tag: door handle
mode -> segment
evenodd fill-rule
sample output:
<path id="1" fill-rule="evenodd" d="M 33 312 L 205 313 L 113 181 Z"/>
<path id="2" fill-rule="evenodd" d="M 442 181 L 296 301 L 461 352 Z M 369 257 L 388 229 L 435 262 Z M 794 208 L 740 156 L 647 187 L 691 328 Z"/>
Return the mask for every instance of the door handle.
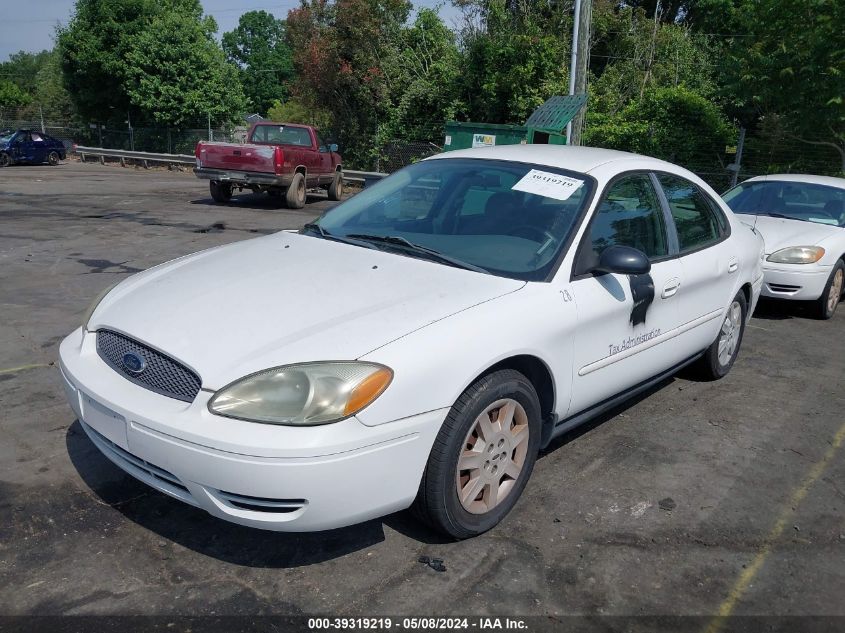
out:
<path id="1" fill-rule="evenodd" d="M 732 256 L 729 260 L 728 265 L 728 273 L 736 273 L 739 267 L 738 260 L 737 256 Z"/>
<path id="2" fill-rule="evenodd" d="M 680 287 L 680 279 L 674 278 L 667 281 L 662 291 L 661 296 L 663 298 L 668 298 L 676 294 Z"/>

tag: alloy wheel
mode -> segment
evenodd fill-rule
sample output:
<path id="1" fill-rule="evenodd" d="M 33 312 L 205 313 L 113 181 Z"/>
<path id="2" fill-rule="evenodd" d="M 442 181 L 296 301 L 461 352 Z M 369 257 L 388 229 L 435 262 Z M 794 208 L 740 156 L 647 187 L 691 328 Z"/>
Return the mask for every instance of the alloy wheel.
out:
<path id="1" fill-rule="evenodd" d="M 718 345 L 718 361 L 723 366 L 728 365 L 733 357 L 738 344 L 741 331 L 742 309 L 739 302 L 734 300 L 729 308 L 721 329 Z"/>
<path id="2" fill-rule="evenodd" d="M 845 278 L 845 274 L 842 269 L 836 271 L 830 290 L 828 298 L 828 313 L 832 314 L 839 302 L 843 291 L 843 278 Z"/>
<path id="3" fill-rule="evenodd" d="M 494 509 L 510 494 L 525 465 L 530 433 L 527 414 L 522 405 L 514 399 L 507 398 L 492 403 L 477 417 L 466 436 L 456 469 L 456 489 L 459 501 L 465 510 L 473 514 L 484 514 Z"/>

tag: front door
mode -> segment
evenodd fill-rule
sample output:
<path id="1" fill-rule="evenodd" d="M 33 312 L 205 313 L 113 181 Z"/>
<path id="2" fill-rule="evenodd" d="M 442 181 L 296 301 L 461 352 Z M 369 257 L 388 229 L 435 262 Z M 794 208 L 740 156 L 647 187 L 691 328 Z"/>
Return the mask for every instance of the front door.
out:
<path id="1" fill-rule="evenodd" d="M 571 288 L 578 312 L 578 333 L 574 342 L 572 400 L 570 414 L 578 413 L 650 378 L 683 360 L 672 346 L 671 334 L 679 325 L 678 291 L 681 285 L 682 269 L 668 238 L 667 220 L 650 176 L 645 172 L 621 177 L 611 184 L 596 210 L 579 248 Z M 579 274 L 583 261 L 597 260 L 603 250 L 614 245 L 630 246 L 644 252 L 651 261 L 650 274 L 634 276 L 592 273 Z"/>

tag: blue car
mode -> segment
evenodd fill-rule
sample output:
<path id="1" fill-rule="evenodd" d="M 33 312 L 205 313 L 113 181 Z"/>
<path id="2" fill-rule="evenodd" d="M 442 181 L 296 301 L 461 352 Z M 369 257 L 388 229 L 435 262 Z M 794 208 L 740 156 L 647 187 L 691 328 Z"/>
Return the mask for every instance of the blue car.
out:
<path id="1" fill-rule="evenodd" d="M 21 129 L 16 131 L 8 131 L 0 132 L 0 167 L 5 167 L 14 164 L 24 163 L 33 164 L 42 164 L 46 162 L 51 165 L 55 165 L 66 158 L 66 149 L 62 141 L 58 140 L 39 131 Z"/>

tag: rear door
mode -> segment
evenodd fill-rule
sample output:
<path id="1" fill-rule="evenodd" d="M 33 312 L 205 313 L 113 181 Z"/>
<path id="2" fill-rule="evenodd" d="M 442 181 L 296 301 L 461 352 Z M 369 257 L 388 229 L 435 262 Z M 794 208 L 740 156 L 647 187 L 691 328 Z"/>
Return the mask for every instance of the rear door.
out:
<path id="1" fill-rule="evenodd" d="M 620 176 L 608 186 L 594 213 L 580 245 L 570 287 L 578 312 L 578 335 L 575 340 L 571 413 L 580 412 L 646 380 L 680 362 L 683 358 L 673 346 L 670 333 L 679 326 L 678 290 L 681 286 L 682 268 L 675 255 L 665 212 L 650 174 L 642 172 Z M 582 263 L 597 259 L 603 250 L 614 245 L 630 246 L 644 252 L 651 261 L 650 274 L 633 276 L 579 272 L 587 267 Z"/>
<path id="2" fill-rule="evenodd" d="M 679 176 L 661 173 L 656 175 L 668 205 L 677 236 L 683 283 L 678 293 L 682 330 L 677 342 L 690 355 L 703 350 L 715 340 L 721 323 L 721 317 L 737 290 L 740 259 L 734 249 L 734 241 L 730 239 L 730 224 L 717 204 L 695 184 Z"/>

